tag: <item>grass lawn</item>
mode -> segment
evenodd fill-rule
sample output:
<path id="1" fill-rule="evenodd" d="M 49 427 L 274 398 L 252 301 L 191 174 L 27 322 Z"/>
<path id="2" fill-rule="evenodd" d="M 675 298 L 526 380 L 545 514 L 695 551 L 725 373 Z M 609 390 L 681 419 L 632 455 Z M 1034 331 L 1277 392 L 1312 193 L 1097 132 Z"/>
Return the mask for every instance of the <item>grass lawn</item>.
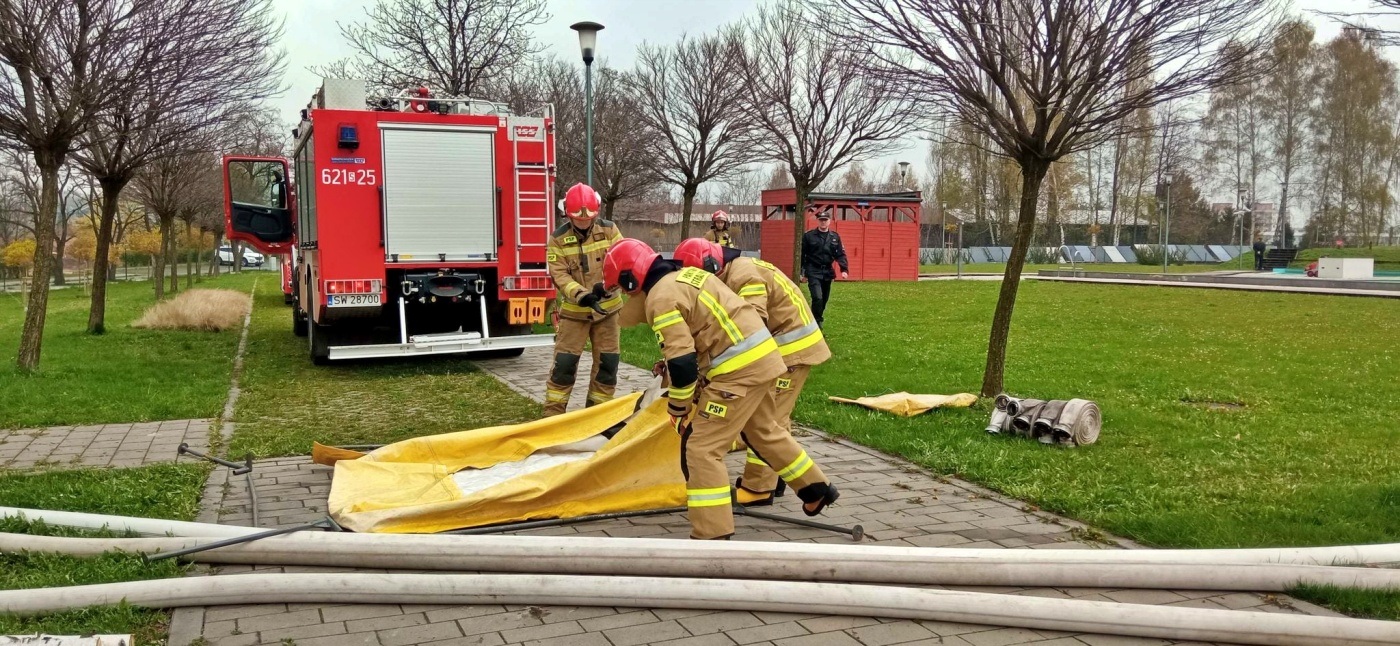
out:
<path id="1" fill-rule="evenodd" d="M 1127 273 L 1161 273 L 1161 265 L 1143 265 L 1135 263 L 1076 263 L 1075 267 L 1088 271 L 1118 272 Z M 1239 269 L 1238 262 L 1215 264 L 1195 264 L 1169 265 L 1167 273 L 1201 273 L 1213 271 Z M 1006 263 L 964 263 L 962 273 L 1001 274 L 1005 272 Z M 953 264 L 938 264 L 936 265 L 920 265 L 919 273 L 924 274 L 957 274 L 957 266 Z M 1023 269 L 1023 275 L 1033 274 L 1043 269 L 1056 270 L 1070 267 L 1069 263 L 1061 264 L 1026 264 Z M 1251 260 L 1246 259 L 1245 270 L 1252 268 Z"/>
<path id="2" fill-rule="evenodd" d="M 1105 428 L 1099 444 L 1069 451 L 982 433 L 991 404 L 903 419 L 827 402 L 827 395 L 858 396 L 900 391 L 927 393 L 975 392 L 980 387 L 987 333 L 999 285 L 977 282 L 851 284 L 837 291 L 827 317 L 827 333 L 836 357 L 815 370 L 795 415 L 800 421 L 913 460 L 941 473 L 956 474 L 1147 544 L 1177 547 L 1242 547 L 1389 542 L 1400 537 L 1400 431 L 1390 411 L 1400 400 L 1395 329 L 1400 304 L 1390 300 L 1099 285 L 1023 282 L 1012 331 L 1006 387 L 1010 392 L 1045 399 L 1092 398 L 1104 408 Z M 657 356 L 649 330 L 634 327 L 624 334 L 624 360 L 645 367 Z M 1220 413 L 1195 402 L 1242 403 L 1243 409 Z"/>
<path id="3" fill-rule="evenodd" d="M 186 520 L 193 520 L 208 468 L 194 464 L 171 464 L 128 469 L 109 469 L 30 473 L 0 473 L 0 505 Z M 172 560 L 146 565 L 137 555 L 113 553 L 91 558 L 33 554 L 0 554 L 0 589 L 28 589 L 174 577 L 183 573 L 183 567 Z M 133 634 L 137 644 L 164 643 L 170 614 L 166 612 L 125 606 L 102 608 L 90 608 L 33 617 L 0 616 L 0 634 Z M 0 532 L 74 536 L 114 536 L 111 532 L 84 532 L 13 519 L 0 520 Z"/>
<path id="4" fill-rule="evenodd" d="M 0 429 L 214 417 L 218 412 L 227 393 L 230 370 L 240 331 L 236 330 L 222 333 L 140 330 L 129 326 L 154 300 L 150 282 L 113 283 L 108 292 L 107 333 L 96 337 L 85 332 L 91 296 L 77 286 L 51 292 L 39 373 L 23 376 L 14 367 L 23 316 L 21 295 L 0 292 L 0 396 Z M 246 272 L 202 281 L 196 287 L 219 287 L 249 291 L 256 276 L 263 276 L 265 287 L 276 288 L 275 273 Z"/>
<path id="5" fill-rule="evenodd" d="M 414 437 L 524 421 L 538 417 L 541 406 L 512 391 L 462 357 L 423 357 L 314 366 L 309 359 L 306 338 L 292 335 L 290 307 L 283 304 L 281 291 L 258 289 L 241 384 L 243 389 L 235 414 L 236 428 L 229 454 L 239 457 L 250 451 L 259 457 L 309 454 L 313 441 L 329 444 L 383 444 Z"/>
<path id="6" fill-rule="evenodd" d="M 1378 271 L 1400 271 L 1400 247 L 1390 247 L 1356 248 L 1350 247 L 1339 249 L 1322 247 L 1301 250 L 1296 258 L 1289 266 L 1303 269 L 1310 263 L 1323 257 L 1364 258 L 1374 258 L 1374 269 Z"/>

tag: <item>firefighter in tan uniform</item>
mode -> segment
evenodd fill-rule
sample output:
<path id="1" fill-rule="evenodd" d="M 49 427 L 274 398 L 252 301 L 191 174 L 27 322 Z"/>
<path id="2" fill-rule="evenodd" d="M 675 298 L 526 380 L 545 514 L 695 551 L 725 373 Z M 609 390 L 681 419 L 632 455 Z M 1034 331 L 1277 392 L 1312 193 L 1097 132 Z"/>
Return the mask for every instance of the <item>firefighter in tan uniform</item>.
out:
<path id="1" fill-rule="evenodd" d="M 663 258 L 639 240 L 625 239 L 609 249 L 605 263 L 605 284 L 644 299 L 645 318 L 658 337 L 670 382 L 667 402 L 672 423 L 681 437 L 681 468 L 687 483 L 687 504 L 693 539 L 725 539 L 734 533 L 731 489 L 723 459 L 732 444 L 739 436 L 768 464 L 778 465 L 778 474 L 796 490 L 806 514 L 813 517 L 838 498 L 838 492 L 777 417 L 773 383 L 787 372 L 777 344 L 753 308 L 710 273 Z"/>
<path id="2" fill-rule="evenodd" d="M 551 416 L 565 412 L 576 378 L 578 363 L 586 343 L 592 342 L 593 365 L 586 405 L 591 406 L 614 398 L 620 356 L 618 311 L 624 303 L 619 293 L 603 289 L 603 261 L 608 248 L 623 237 L 611 221 L 597 219 L 600 203 L 599 195 L 589 186 L 577 183 L 567 193 L 564 200 L 564 210 L 569 219 L 552 233 L 547 248 L 548 267 L 559 294 L 559 313 L 553 362 L 546 386 L 544 416 Z"/>
<path id="3" fill-rule="evenodd" d="M 730 217 L 724 210 L 717 210 L 712 215 L 712 226 L 704 235 L 704 239 L 717 244 L 723 247 L 736 247 L 729 227 Z"/>
<path id="4" fill-rule="evenodd" d="M 798 287 L 774 265 L 761 260 L 742 256 L 740 250 L 723 248 L 710 241 L 694 238 L 683 241 L 676 249 L 674 257 L 686 266 L 700 268 L 713 273 L 733 291 L 752 305 L 777 343 L 787 369 L 774 383 L 776 414 L 786 431 L 791 432 L 791 415 L 812 367 L 829 359 L 831 354 L 822 333 Z M 743 475 L 737 483 L 737 503 L 747 506 L 771 505 L 775 495 L 782 495 L 778 474 L 753 450 L 749 448 Z"/>

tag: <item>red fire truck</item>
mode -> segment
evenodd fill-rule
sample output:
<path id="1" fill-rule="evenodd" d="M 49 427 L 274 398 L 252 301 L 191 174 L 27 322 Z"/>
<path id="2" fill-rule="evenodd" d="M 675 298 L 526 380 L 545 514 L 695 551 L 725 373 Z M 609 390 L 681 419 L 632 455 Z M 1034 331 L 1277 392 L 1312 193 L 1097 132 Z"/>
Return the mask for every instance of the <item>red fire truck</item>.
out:
<path id="1" fill-rule="evenodd" d="M 231 156 L 224 159 L 227 238 L 245 242 L 267 254 L 281 254 L 291 264 L 289 287 L 293 302 L 293 333 L 307 336 L 311 359 L 318 364 L 336 360 L 488 351 L 498 355 L 517 355 L 527 347 L 552 345 L 552 334 L 532 334 L 532 324 L 544 322 L 547 302 L 556 295 L 546 267 L 546 245 L 552 222 L 555 157 L 552 110 L 548 105 L 535 115 L 513 115 L 503 105 L 475 99 L 435 98 L 422 88 L 367 103 L 362 81 L 327 79 L 300 116 L 291 168 L 286 159 Z"/>

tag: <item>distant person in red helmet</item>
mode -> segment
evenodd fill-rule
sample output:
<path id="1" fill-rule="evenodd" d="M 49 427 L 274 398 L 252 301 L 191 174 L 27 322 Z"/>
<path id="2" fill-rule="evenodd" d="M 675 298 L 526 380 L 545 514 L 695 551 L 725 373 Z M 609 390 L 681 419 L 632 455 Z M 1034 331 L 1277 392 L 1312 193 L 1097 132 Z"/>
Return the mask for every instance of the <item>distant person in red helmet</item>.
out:
<path id="1" fill-rule="evenodd" d="M 730 220 L 729 214 L 723 210 L 716 210 L 712 215 L 712 224 L 710 230 L 706 231 L 704 235 L 704 239 L 717 244 L 723 247 L 735 247 L 733 240 L 732 234 L 729 228 Z"/>
<path id="2" fill-rule="evenodd" d="M 546 385 L 544 416 L 552 416 L 565 412 L 576 378 L 577 367 L 586 344 L 592 342 L 593 366 L 586 403 L 590 406 L 611 400 L 615 393 L 620 355 L 619 320 L 616 314 L 623 302 L 619 293 L 605 289 L 603 283 L 603 263 L 608 248 L 623 237 L 613 222 L 599 219 L 600 197 L 592 187 L 579 183 L 570 188 L 562 202 L 567 221 L 553 231 L 547 246 L 548 268 L 559 294 L 559 316 L 554 357 Z"/>
<path id="3" fill-rule="evenodd" d="M 791 414 L 812 367 L 829 359 L 831 353 L 809 307 L 797 285 L 775 266 L 763 260 L 741 256 L 741 250 L 723 248 L 713 242 L 697 238 L 684 240 L 676 249 L 673 257 L 688 267 L 697 267 L 715 274 L 728 287 L 753 306 L 776 341 L 787 369 L 773 384 L 774 400 L 777 409 L 773 416 L 791 433 Z M 750 448 L 743 475 L 737 483 L 737 503 L 746 506 L 771 505 L 776 495 L 781 495 L 781 483 L 775 470 Z"/>
<path id="4" fill-rule="evenodd" d="M 731 490 L 723 457 L 740 436 L 795 489 L 806 514 L 813 517 L 838 498 L 838 492 L 775 416 L 774 381 L 787 373 L 778 345 L 755 309 L 708 272 L 665 259 L 640 240 L 625 239 L 610 248 L 605 261 L 605 285 L 643 299 L 645 318 L 657 336 L 669 378 L 668 405 L 672 425 L 681 437 L 682 472 L 686 480 L 688 514 L 694 539 L 726 539 L 734 533 Z"/>

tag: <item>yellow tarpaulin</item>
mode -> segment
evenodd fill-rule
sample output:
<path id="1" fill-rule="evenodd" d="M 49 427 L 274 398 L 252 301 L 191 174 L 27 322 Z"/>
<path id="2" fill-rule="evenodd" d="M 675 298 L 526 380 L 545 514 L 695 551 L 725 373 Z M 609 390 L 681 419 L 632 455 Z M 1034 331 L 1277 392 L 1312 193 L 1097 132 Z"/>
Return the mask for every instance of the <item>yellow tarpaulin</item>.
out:
<path id="1" fill-rule="evenodd" d="M 857 399 L 850 399 L 833 396 L 828 398 L 832 401 L 859 405 L 871 409 L 908 417 L 918 415 L 933 409 L 942 407 L 961 408 L 970 406 L 978 400 L 977 396 L 969 393 L 961 393 L 953 395 L 921 394 L 912 394 L 905 392 L 899 392 L 873 397 L 861 397 Z"/>
<path id="2" fill-rule="evenodd" d="M 328 505 L 334 520 L 352 531 L 387 533 L 428 533 L 497 523 L 682 506 L 687 498 L 680 468 L 680 440 L 669 424 L 663 399 L 632 415 L 642 393 L 635 393 L 601 405 L 527 423 L 416 438 L 385 446 L 356 459 L 342 459 L 336 463 Z M 507 466 L 595 436 L 632 416 L 625 427 L 593 453 L 574 453 L 573 461 L 522 474 L 468 493 L 463 491 L 454 475 L 474 475 L 462 470 Z"/>

